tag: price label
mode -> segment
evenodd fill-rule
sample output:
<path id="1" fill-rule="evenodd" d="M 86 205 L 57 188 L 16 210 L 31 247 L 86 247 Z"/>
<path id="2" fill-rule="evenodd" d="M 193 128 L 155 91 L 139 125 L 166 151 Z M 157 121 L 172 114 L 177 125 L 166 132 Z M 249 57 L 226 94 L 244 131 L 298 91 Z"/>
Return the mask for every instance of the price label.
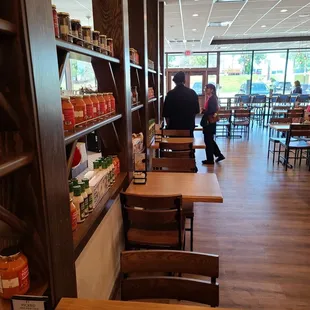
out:
<path id="1" fill-rule="evenodd" d="M 11 309 L 14 310 L 46 310 L 47 308 L 48 297 L 40 296 L 41 297 L 33 296 L 25 296 L 20 295 L 16 296 L 13 296 L 11 300 Z"/>

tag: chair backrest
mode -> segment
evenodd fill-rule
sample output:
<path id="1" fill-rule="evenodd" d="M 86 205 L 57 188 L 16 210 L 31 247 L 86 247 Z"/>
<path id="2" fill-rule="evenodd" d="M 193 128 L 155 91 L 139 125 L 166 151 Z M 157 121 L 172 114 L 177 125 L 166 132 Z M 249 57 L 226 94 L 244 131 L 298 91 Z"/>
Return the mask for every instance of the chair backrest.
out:
<path id="1" fill-rule="evenodd" d="M 161 172 L 196 172 L 197 170 L 196 166 L 196 162 L 194 158 L 152 158 L 152 169 L 155 173 L 156 171 Z"/>
<path id="2" fill-rule="evenodd" d="M 251 101 L 251 96 L 249 95 L 240 95 L 238 101 L 238 103 L 250 103 Z"/>
<path id="3" fill-rule="evenodd" d="M 305 125 L 303 124 L 291 124 L 290 126 L 289 137 L 310 137 L 310 124 Z"/>
<path id="4" fill-rule="evenodd" d="M 270 120 L 270 124 L 288 124 L 292 123 L 292 118 L 271 118 Z"/>
<path id="5" fill-rule="evenodd" d="M 289 110 L 290 109 L 290 105 L 284 105 L 276 106 L 276 105 L 272 107 L 273 111 L 279 110 L 283 111 L 281 110 Z"/>
<path id="6" fill-rule="evenodd" d="M 297 101 L 301 103 L 308 103 L 309 101 L 309 95 L 303 94 L 305 95 L 301 95 L 297 96 L 296 102 Z"/>
<path id="7" fill-rule="evenodd" d="M 217 113 L 220 119 L 229 119 L 232 115 L 232 111 L 231 109 L 229 110 L 219 110 Z"/>
<path id="8" fill-rule="evenodd" d="M 252 97 L 254 98 L 253 99 L 252 102 L 255 103 L 266 103 L 267 98 L 266 95 L 256 95 Z"/>
<path id="9" fill-rule="evenodd" d="M 182 206 L 182 195 L 176 195 L 161 197 L 155 197 L 126 194 L 121 192 L 120 196 L 122 207 L 125 237 L 125 241 L 127 245 L 131 242 L 128 233 L 131 229 L 135 229 L 138 234 L 143 234 L 143 231 L 174 231 L 176 232 L 175 237 L 169 239 L 172 245 L 178 245 L 177 248 L 182 249 L 182 233 L 184 226 L 181 206 Z M 167 240 L 164 241 L 165 245 L 167 246 Z M 161 247 L 158 243 L 157 246 Z M 139 245 L 143 247 L 143 244 Z"/>
<path id="10" fill-rule="evenodd" d="M 287 117 L 292 118 L 297 118 L 301 117 L 300 118 L 304 116 L 304 110 L 302 109 L 292 109 L 294 110 L 289 110 L 287 113 Z"/>
<path id="11" fill-rule="evenodd" d="M 189 130 L 169 130 L 166 129 L 162 130 L 162 136 L 165 137 L 191 137 L 191 131 Z"/>
<path id="12" fill-rule="evenodd" d="M 219 285 L 215 282 L 219 275 L 219 257 L 216 255 L 179 251 L 154 251 L 130 251 L 121 253 L 121 272 L 124 276 L 122 281 L 121 290 L 121 300 L 158 299 L 171 299 L 184 300 L 206 304 L 215 307 L 219 305 Z M 160 277 L 156 276 L 134 277 L 126 277 L 131 274 L 148 273 L 159 273 L 157 272 L 181 273 L 206 276 L 211 278 L 211 282 L 202 280 L 197 280 L 186 277 Z"/>
<path id="13" fill-rule="evenodd" d="M 277 99 L 277 102 L 285 103 L 290 102 L 290 95 L 279 95 Z"/>
<path id="14" fill-rule="evenodd" d="M 250 118 L 251 112 L 250 110 L 246 109 L 243 109 L 239 110 L 235 110 L 234 114 L 235 118 Z"/>

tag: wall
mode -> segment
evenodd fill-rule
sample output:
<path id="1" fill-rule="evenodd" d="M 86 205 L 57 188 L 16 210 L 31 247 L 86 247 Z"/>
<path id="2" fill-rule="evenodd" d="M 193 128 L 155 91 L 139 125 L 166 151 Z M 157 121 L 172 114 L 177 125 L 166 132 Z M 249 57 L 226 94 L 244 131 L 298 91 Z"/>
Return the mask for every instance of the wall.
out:
<path id="1" fill-rule="evenodd" d="M 120 254 L 124 247 L 122 218 L 121 207 L 119 198 L 118 197 L 109 211 L 76 261 L 76 270 L 78 297 L 80 298 L 101 299 L 109 299 L 111 293 L 116 279 L 119 273 L 119 266 Z"/>

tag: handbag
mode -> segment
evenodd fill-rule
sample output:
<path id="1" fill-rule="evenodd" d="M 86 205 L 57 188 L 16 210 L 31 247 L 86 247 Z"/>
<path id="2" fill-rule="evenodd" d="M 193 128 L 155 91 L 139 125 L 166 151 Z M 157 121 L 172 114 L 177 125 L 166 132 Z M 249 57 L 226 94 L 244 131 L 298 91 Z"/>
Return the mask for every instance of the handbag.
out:
<path id="1" fill-rule="evenodd" d="M 214 115 L 209 115 L 203 114 L 203 116 L 200 123 L 200 126 L 204 128 L 208 126 L 210 124 L 212 124 L 217 122 L 221 119 L 220 118 L 217 113 L 212 114 Z"/>

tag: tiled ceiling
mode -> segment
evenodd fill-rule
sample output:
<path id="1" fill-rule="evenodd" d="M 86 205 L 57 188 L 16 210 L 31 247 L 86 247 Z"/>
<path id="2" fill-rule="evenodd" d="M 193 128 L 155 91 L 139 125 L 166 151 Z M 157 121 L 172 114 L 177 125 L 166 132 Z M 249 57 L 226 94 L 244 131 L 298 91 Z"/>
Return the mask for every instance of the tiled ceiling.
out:
<path id="1" fill-rule="evenodd" d="M 251 0 L 235 2 L 216 2 L 212 0 L 165 0 L 165 43 L 166 52 L 184 52 L 185 50 L 200 51 L 229 50 L 272 49 L 287 48 L 295 48 L 310 47 L 310 42 L 293 42 L 271 43 L 241 44 L 222 45 L 218 46 L 210 45 L 211 39 L 240 39 L 291 36 L 310 36 L 310 0 Z M 208 24 L 213 22 L 231 22 L 229 26 L 223 27 L 210 27 Z M 187 42 L 192 40 L 196 42 Z"/>

